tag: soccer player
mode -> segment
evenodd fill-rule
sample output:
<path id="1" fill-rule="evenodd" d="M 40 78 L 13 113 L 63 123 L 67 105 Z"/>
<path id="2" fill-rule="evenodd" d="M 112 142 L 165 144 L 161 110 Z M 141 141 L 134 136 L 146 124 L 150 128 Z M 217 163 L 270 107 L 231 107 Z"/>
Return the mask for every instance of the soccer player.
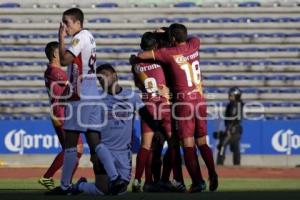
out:
<path id="1" fill-rule="evenodd" d="M 105 145 L 101 143 L 101 137 L 96 131 L 92 131 L 91 127 L 98 125 L 92 124 L 91 125 L 94 114 L 95 100 L 99 95 L 96 81 L 95 68 L 94 70 L 96 59 L 96 44 L 93 35 L 87 30 L 83 29 L 84 13 L 78 8 L 72 8 L 67 10 L 63 13 L 62 22 L 59 28 L 59 52 L 61 65 L 65 66 L 68 65 L 69 79 L 71 86 L 66 94 L 66 107 L 64 127 L 66 133 L 65 154 L 60 187 L 57 187 L 47 194 L 52 195 L 58 194 L 63 195 L 67 195 L 71 193 L 71 180 L 72 174 L 77 162 L 77 158 L 76 154 L 77 150 L 76 146 L 78 141 L 79 133 L 85 133 L 86 138 L 90 149 L 90 154 L 96 154 L 102 162 L 111 182 L 113 187 L 121 181 L 115 168 L 110 165 L 112 161 L 110 161 L 111 158 L 107 156 L 108 149 Z M 71 44 L 66 51 L 65 47 L 65 39 L 64 41 L 65 35 L 72 36 Z"/>
<path id="2" fill-rule="evenodd" d="M 64 116 L 64 112 L 65 110 L 64 106 L 59 104 L 60 97 L 63 93 L 67 84 L 67 76 L 66 72 L 62 70 L 60 65 L 59 50 L 59 42 L 54 41 L 47 44 L 45 48 L 45 53 L 49 61 L 47 68 L 44 74 L 45 82 L 45 86 L 47 87 L 49 99 L 51 106 L 51 120 L 56 133 L 58 137 L 60 143 L 62 147 L 62 151 L 56 156 L 53 162 L 41 179 L 40 177 L 38 182 L 45 187 L 50 190 L 54 188 L 54 181 L 52 177 L 56 172 L 56 171 L 62 167 L 63 163 L 65 144 L 65 132 L 62 127 L 64 122 L 63 120 Z M 78 160 L 75 168 L 72 174 L 74 174 L 77 168 L 79 160 L 82 154 L 83 150 L 83 146 L 81 137 L 79 137 L 77 148 L 77 156 Z"/>
<path id="3" fill-rule="evenodd" d="M 140 52 L 138 56 L 142 59 L 151 59 L 165 63 L 169 74 L 167 75 L 173 78 L 172 87 L 175 98 L 173 108 L 175 111 L 176 122 L 178 127 L 178 133 L 183 143 L 184 149 L 184 157 L 186 166 L 192 180 L 192 185 L 189 192 L 202 192 L 205 188 L 205 183 L 201 174 L 200 167 L 196 152 L 195 144 L 196 144 L 207 167 L 209 172 L 210 188 L 209 186 L 210 191 L 215 191 L 218 186 L 218 179 L 214 164 L 212 152 L 208 145 L 206 139 L 207 133 L 206 114 L 207 116 L 206 109 L 205 100 L 202 89 L 201 73 L 199 63 L 199 53 L 200 41 L 196 38 L 187 39 L 187 30 L 184 25 L 175 23 L 169 26 L 169 36 L 175 47 Z"/>
<path id="4" fill-rule="evenodd" d="M 112 157 L 114 166 L 117 170 L 123 182 L 119 187 L 121 187 L 117 193 L 114 189 L 110 190 L 107 174 L 102 164 L 93 158 L 94 163 L 94 172 L 96 176 L 95 183 L 87 183 L 86 178 L 81 178 L 74 187 L 74 194 L 81 192 L 88 194 L 95 195 L 121 194 L 126 192 L 131 176 L 131 171 L 132 155 L 131 148 L 133 129 L 135 116 L 135 112 L 143 109 L 144 105 L 139 96 L 133 90 L 122 88 L 119 84 L 117 74 L 113 67 L 109 64 L 103 64 L 96 68 L 98 79 L 103 89 L 99 103 L 101 102 L 102 106 L 97 106 L 97 111 L 100 118 L 96 120 L 99 124 L 103 124 L 98 131 L 101 133 L 102 143 L 108 147 L 108 155 Z"/>
<path id="5" fill-rule="evenodd" d="M 175 165 L 176 150 L 174 141 L 172 141 L 172 135 L 171 112 L 169 98 L 168 94 L 160 94 L 160 88 L 166 87 L 166 82 L 161 63 L 150 60 L 138 60 L 137 58 L 133 64 L 133 70 L 136 84 L 143 93 L 143 100 L 145 103 L 147 108 L 154 118 L 161 122 L 163 129 L 161 130 L 165 135 L 167 139 L 169 152 L 169 158 L 170 166 Z M 141 185 L 141 177 L 146 166 L 150 168 L 152 150 L 151 148 L 154 135 L 154 131 L 149 127 L 145 121 L 142 121 L 142 144 L 137 156 L 135 179 L 132 186 L 132 192 L 139 192 Z M 151 50 L 156 48 L 158 44 L 156 34 L 151 32 L 147 32 L 142 36 L 141 45 L 142 50 Z M 152 173 L 149 173 L 146 169 L 146 173 L 145 183 L 143 187 L 143 191 L 148 192 L 152 192 L 156 191 L 152 184 Z M 169 176 L 162 176 L 162 182 L 169 182 Z"/>

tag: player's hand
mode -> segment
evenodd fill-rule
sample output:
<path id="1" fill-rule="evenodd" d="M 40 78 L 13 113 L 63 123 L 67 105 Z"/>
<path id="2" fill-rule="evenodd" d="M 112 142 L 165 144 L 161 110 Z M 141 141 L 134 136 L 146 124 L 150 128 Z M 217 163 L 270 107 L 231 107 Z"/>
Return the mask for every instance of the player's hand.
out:
<path id="1" fill-rule="evenodd" d="M 66 35 L 66 27 L 64 23 L 62 22 L 60 22 L 59 33 L 59 39 L 64 39 L 64 38 Z"/>
<path id="2" fill-rule="evenodd" d="M 130 64 L 133 65 L 135 64 L 137 57 L 136 55 L 131 55 L 129 59 Z"/>
<path id="3" fill-rule="evenodd" d="M 165 97 L 166 99 L 170 99 L 170 92 L 169 88 L 165 85 L 159 85 L 158 88 L 158 94 L 161 96 Z"/>

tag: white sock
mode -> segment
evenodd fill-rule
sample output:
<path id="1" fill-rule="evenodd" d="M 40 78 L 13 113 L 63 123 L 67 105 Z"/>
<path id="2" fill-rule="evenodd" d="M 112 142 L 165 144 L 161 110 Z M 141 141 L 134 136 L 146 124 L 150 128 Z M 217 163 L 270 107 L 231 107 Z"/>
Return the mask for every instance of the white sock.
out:
<path id="1" fill-rule="evenodd" d="M 101 143 L 97 145 L 95 149 L 96 152 L 98 157 L 103 165 L 106 171 L 110 181 L 114 180 L 118 177 L 118 173 L 115 166 L 111 152 L 108 149 L 104 144 Z"/>
<path id="2" fill-rule="evenodd" d="M 61 180 L 61 188 L 63 189 L 67 189 L 70 187 L 71 183 L 72 175 L 75 167 L 78 161 L 77 154 L 77 149 L 76 147 L 74 148 L 65 149 L 64 155 L 64 159 L 62 171 Z"/>
<path id="3" fill-rule="evenodd" d="M 106 195 L 98 189 L 94 183 L 89 183 L 83 182 L 79 184 L 79 190 L 87 194 L 94 195 Z"/>

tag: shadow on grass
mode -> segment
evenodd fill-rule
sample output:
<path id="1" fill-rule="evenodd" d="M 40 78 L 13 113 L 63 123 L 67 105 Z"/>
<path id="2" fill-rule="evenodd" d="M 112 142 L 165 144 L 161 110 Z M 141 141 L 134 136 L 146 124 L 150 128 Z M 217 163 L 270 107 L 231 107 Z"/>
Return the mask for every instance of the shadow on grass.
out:
<path id="1" fill-rule="evenodd" d="M 293 200 L 300 199 L 300 187 L 299 190 L 270 191 L 231 191 L 211 192 L 195 193 L 191 194 L 189 193 L 134 193 L 128 192 L 127 194 L 120 196 L 109 196 L 101 197 L 101 199 L 107 199 L 112 200 L 116 199 L 125 200 L 145 200 L 164 199 L 179 200 L 183 199 L 194 200 L 248 200 L 257 200 L 261 199 L 266 200 Z M 0 189 L 0 194 L 1 200 L 3 199 L 8 200 L 12 199 L 16 200 L 21 199 L 39 200 L 56 199 L 54 200 L 66 199 L 65 196 L 47 196 L 43 194 L 47 191 L 43 190 L 36 189 L 32 190 L 20 189 L 15 190 L 13 189 Z M 78 195 L 78 196 L 66 197 L 71 199 L 80 199 L 84 200 L 98 198 L 100 197 L 96 197 L 84 195 Z"/>

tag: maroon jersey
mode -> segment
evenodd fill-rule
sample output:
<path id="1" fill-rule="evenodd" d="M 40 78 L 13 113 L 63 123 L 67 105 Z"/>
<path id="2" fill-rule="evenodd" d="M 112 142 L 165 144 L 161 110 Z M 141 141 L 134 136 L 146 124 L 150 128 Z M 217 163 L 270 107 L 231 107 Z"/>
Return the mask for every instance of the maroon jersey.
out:
<path id="1" fill-rule="evenodd" d="M 198 51 L 200 46 L 200 42 L 198 38 L 190 38 L 184 45 L 180 45 L 175 47 L 159 49 L 154 51 L 153 55 L 155 60 L 160 61 L 166 64 L 166 70 L 170 74 L 168 74 L 172 79 L 172 90 L 176 93 L 181 93 L 194 92 L 196 91 L 202 94 L 202 82 L 201 77 L 202 79 L 199 63 L 199 53 Z"/>
<path id="2" fill-rule="evenodd" d="M 58 67 L 51 65 L 49 65 L 44 73 L 45 83 L 46 88 L 47 86 L 49 99 L 51 104 L 58 103 L 60 98 L 64 92 L 66 86 L 67 78 L 67 73 Z M 53 106 L 53 114 L 57 117 L 64 117 L 64 108 L 63 106 L 55 105 L 57 106 Z"/>
<path id="3" fill-rule="evenodd" d="M 137 80 L 139 87 L 141 91 L 150 95 L 149 97 L 154 96 L 158 94 L 158 88 L 162 86 L 166 86 L 166 81 L 163 69 L 162 70 L 162 66 L 159 62 L 152 60 L 140 60 L 138 59 L 132 70 L 134 74 L 136 82 Z"/>

